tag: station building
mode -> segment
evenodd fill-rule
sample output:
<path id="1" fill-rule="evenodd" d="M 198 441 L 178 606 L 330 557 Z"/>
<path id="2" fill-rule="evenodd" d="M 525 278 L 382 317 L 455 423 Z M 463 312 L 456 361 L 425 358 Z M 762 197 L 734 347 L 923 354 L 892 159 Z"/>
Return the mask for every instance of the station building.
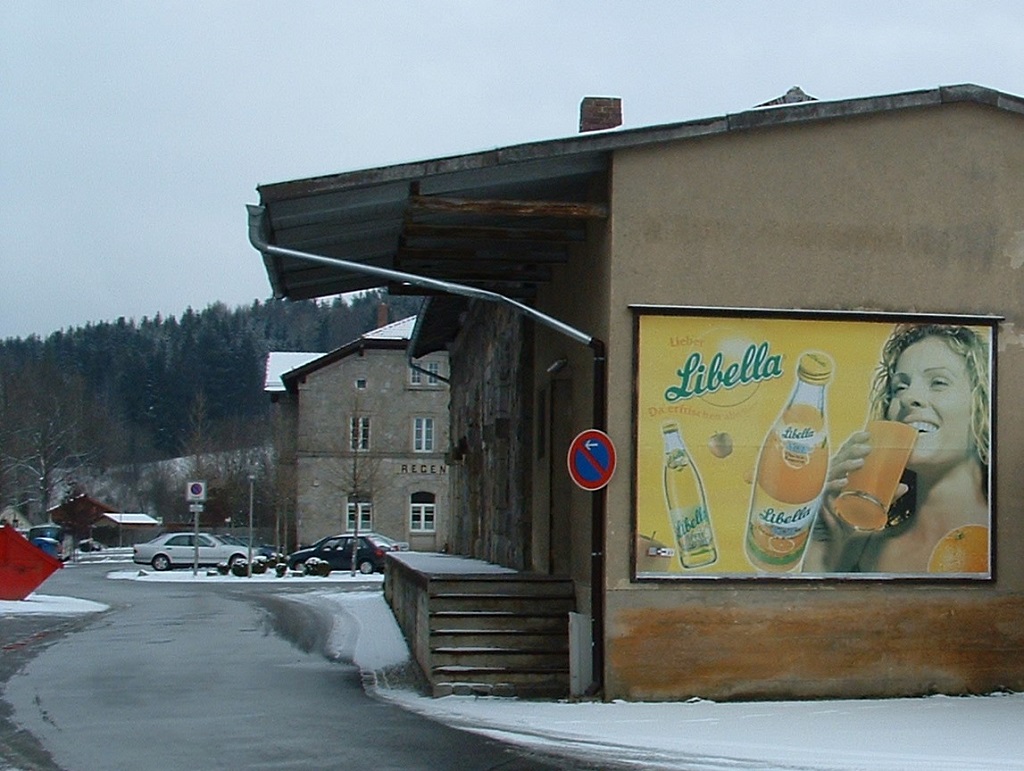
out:
<path id="1" fill-rule="evenodd" d="M 265 388 L 273 401 L 278 474 L 285 509 L 294 513 L 294 540 L 305 545 L 338 533 L 374 531 L 409 544 L 412 550 L 435 551 L 444 549 L 449 515 L 449 488 L 447 476 L 448 420 L 447 353 L 435 352 L 410 365 L 405 353 L 416 317 L 410 317 L 391 323 L 384 322 L 355 340 L 328 353 L 272 352 L 268 358 Z"/>

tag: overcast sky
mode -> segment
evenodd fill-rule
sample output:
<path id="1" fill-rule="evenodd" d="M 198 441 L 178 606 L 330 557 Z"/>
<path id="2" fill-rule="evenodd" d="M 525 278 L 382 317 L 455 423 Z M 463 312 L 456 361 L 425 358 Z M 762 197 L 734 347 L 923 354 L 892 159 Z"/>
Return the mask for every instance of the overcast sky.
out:
<path id="1" fill-rule="evenodd" d="M 39 335 L 98 321 L 173 315 L 220 300 L 232 306 L 269 298 L 270 288 L 258 253 L 247 244 L 245 204 L 257 202 L 256 185 L 572 135 L 577 128 L 579 102 L 585 95 L 622 97 L 627 128 L 734 113 L 778 96 L 795 84 L 820 99 L 839 99 L 968 83 L 1024 95 L 1024 7 L 1016 0 L 920 1 L 558 0 L 342 0 L 269 2 L 213 0 L 0 0 L 0 319 L 0 338 Z"/>

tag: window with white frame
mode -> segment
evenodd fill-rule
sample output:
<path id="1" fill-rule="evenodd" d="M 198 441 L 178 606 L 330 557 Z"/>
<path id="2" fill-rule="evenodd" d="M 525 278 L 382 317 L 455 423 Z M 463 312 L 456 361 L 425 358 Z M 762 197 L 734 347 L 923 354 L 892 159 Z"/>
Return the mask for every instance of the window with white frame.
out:
<path id="1" fill-rule="evenodd" d="M 358 513 L 358 530 L 361 532 L 367 532 L 372 530 L 372 503 L 368 501 L 349 501 L 347 505 L 347 519 L 346 524 L 347 532 L 354 532 L 356 529 L 356 518 Z"/>
<path id="2" fill-rule="evenodd" d="M 370 448 L 370 418 L 367 416 L 353 416 L 350 421 L 350 449 L 354 451 L 368 451 Z"/>
<path id="3" fill-rule="evenodd" d="M 410 384 L 415 386 L 426 385 L 434 386 L 439 384 L 440 380 L 439 378 L 440 368 L 439 362 L 435 361 L 429 361 L 415 367 L 410 367 Z"/>
<path id="4" fill-rule="evenodd" d="M 410 498 L 410 531 L 419 532 L 433 532 L 435 528 L 436 508 L 436 498 L 434 494 L 420 491 L 412 494 Z"/>
<path id="5" fill-rule="evenodd" d="M 434 419 L 431 417 L 414 417 L 413 434 L 413 448 L 414 452 L 430 452 L 434 451 L 435 442 L 434 437 Z"/>

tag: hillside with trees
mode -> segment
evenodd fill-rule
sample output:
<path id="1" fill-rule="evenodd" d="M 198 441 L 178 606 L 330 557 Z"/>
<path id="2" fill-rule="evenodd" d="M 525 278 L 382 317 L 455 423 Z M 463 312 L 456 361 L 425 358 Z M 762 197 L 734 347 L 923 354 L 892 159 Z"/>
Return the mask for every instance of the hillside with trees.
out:
<path id="1" fill-rule="evenodd" d="M 327 352 L 376 327 L 379 303 L 387 302 L 390 322 L 419 312 L 421 297 L 388 297 L 377 291 L 353 297 L 317 302 L 258 301 L 233 309 L 217 302 L 198 312 L 190 308 L 181 315 L 97 323 L 56 332 L 46 337 L 12 338 L 0 342 L 0 510 L 10 506 L 35 522 L 52 506 L 81 491 L 107 500 L 122 511 L 145 511 L 167 517 L 163 507 L 178 512 L 183 495 L 180 480 L 193 473 L 218 479 L 227 521 L 239 507 L 239 487 L 247 509 L 248 476 L 255 472 L 264 484 L 259 508 L 271 508 L 270 401 L 263 389 L 266 355 L 271 351 Z M 202 464 L 234 465 L 238 468 L 202 468 Z"/>

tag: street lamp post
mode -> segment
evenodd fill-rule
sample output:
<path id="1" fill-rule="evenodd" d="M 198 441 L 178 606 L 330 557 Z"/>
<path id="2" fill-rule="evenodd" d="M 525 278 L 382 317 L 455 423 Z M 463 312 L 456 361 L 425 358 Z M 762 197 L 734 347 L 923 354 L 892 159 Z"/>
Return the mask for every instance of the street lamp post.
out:
<path id="1" fill-rule="evenodd" d="M 280 507 L 275 503 L 275 554 L 280 556 L 281 552 L 281 528 Z"/>
<path id="2" fill-rule="evenodd" d="M 254 490 L 255 474 L 250 474 L 248 478 L 249 482 L 249 501 L 248 524 L 248 553 L 247 558 L 248 560 L 247 575 L 250 579 L 252 575 L 253 528 Z"/>

